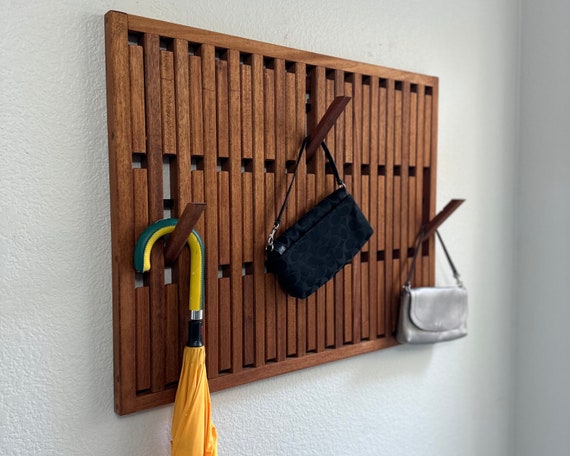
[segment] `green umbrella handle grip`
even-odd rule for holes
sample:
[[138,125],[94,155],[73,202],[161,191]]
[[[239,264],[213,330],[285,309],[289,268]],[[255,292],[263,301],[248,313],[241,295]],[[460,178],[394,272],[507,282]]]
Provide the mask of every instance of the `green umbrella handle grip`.
[[[190,286],[189,297],[189,307],[191,311],[198,311],[203,310],[204,294],[205,248],[202,240],[197,231],[193,229],[187,241],[190,248],[191,256]],[[160,220],[147,227],[139,237],[134,252],[134,262],[135,270],[139,272],[145,272],[151,269],[150,259],[152,248],[157,240],[163,236],[172,233],[178,220],[174,218]]]

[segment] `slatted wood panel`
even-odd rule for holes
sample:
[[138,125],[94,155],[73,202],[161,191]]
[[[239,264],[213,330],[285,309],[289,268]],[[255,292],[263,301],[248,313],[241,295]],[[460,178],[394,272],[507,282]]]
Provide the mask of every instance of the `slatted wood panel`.
[[[166,217],[178,217],[189,201],[208,203],[197,227],[207,247],[205,340],[210,388],[214,391],[338,359],[393,346],[399,291],[406,275],[418,227],[434,215],[437,120],[437,78],[319,55],[110,11],[106,16],[106,37],[113,266],[116,412],[123,414],[171,402],[175,394],[187,328],[188,311],[189,253],[184,251],[175,265],[165,267],[162,244],[153,248],[150,273],[134,274],[132,255],[137,238],[148,224]],[[302,301],[286,295],[264,267],[264,245],[291,176],[291,169],[303,138],[314,128],[335,96],[351,96],[350,103],[326,138],[349,189],[374,228],[374,234],[354,260],[312,296]],[[300,163],[297,182],[285,215],[284,229],[334,189],[334,181],[321,150],[308,162]],[[417,285],[434,284],[433,243],[425,249],[415,279]]]

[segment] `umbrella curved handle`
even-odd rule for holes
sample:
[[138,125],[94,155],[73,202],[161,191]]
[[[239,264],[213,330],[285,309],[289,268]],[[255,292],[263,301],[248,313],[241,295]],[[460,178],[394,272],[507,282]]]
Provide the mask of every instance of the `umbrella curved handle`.
[[[191,256],[190,286],[189,297],[189,307],[191,311],[196,311],[203,310],[204,294],[204,289],[205,251],[203,242],[197,231],[193,230],[188,238],[187,242],[190,248]],[[150,257],[152,249],[157,240],[162,237],[173,232],[178,220],[174,218],[160,220],[148,226],[140,235],[134,250],[134,267],[137,272],[146,272],[150,270],[151,266]]]

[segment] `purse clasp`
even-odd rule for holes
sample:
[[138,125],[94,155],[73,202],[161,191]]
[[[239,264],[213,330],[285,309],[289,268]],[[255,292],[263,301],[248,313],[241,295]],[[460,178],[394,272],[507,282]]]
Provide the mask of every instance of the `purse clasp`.
[[266,250],[271,251],[273,250],[274,238],[274,237],[276,233],[279,228],[280,224],[278,223],[276,223],[273,227],[273,228],[270,234],[267,241]]

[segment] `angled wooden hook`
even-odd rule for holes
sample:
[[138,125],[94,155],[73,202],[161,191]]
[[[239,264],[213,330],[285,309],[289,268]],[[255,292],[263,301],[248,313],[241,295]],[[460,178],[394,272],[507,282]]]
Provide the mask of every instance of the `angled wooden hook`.
[[183,249],[196,223],[200,217],[206,206],[206,203],[188,203],[185,208],[167,242],[164,251],[164,256],[165,264],[171,264],[175,262]]
[[424,225],[424,239],[428,239],[449,217],[466,199],[452,199],[433,219]]
[[351,97],[345,96],[337,96],[332,102],[322,118],[317,125],[314,130],[310,135],[310,140],[306,150],[306,157],[309,162],[312,158],[314,153],[320,145],[336,122],[338,118],[342,113],[351,99]]

